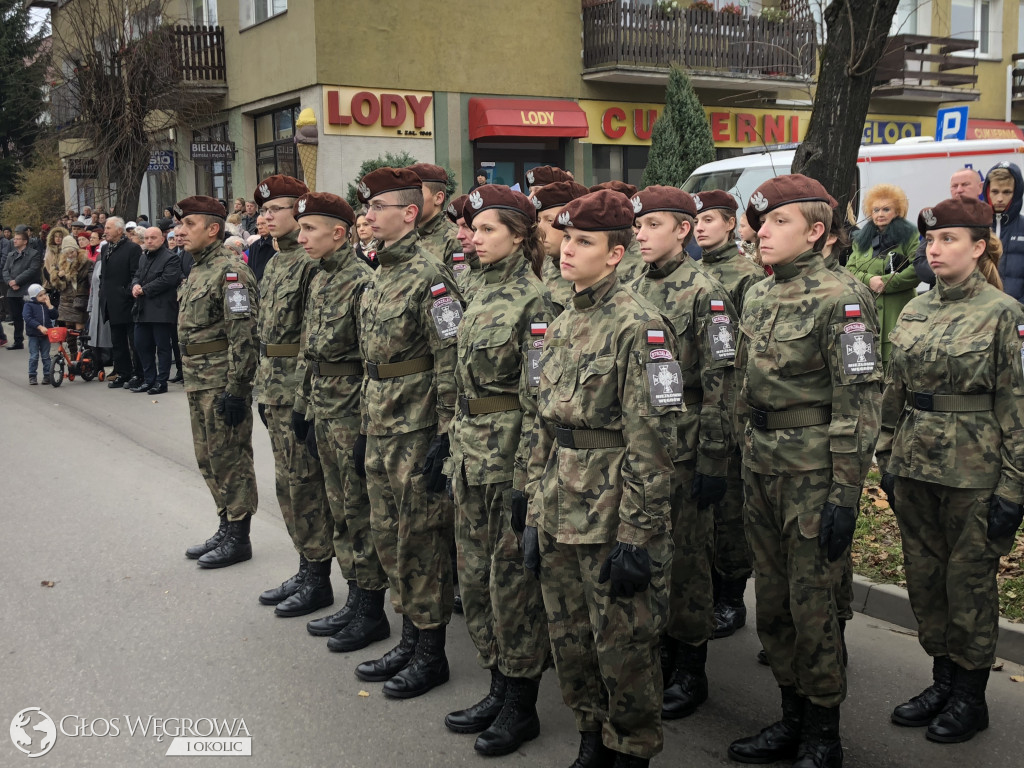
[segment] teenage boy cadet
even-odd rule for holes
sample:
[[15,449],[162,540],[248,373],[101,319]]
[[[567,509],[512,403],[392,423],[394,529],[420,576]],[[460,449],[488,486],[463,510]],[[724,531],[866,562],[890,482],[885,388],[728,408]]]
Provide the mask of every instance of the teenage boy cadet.
[[461,195],[450,202],[445,209],[445,214],[456,227],[456,238],[459,242],[460,250],[453,253],[451,267],[459,289],[468,303],[476,289],[482,282],[481,264],[473,241],[474,232],[466,223],[464,209],[470,195]]
[[546,258],[543,265],[541,277],[547,287],[557,312],[561,313],[570,302],[573,292],[571,282],[562,277],[560,269],[560,254],[563,237],[562,231],[554,227],[554,222],[564,206],[572,200],[587,194],[589,189],[570,180],[566,180],[535,187],[531,197],[537,210],[537,224]]
[[524,565],[540,577],[552,649],[564,702],[573,710],[581,737],[577,768],[644,766],[663,748],[661,721],[662,683],[657,651],[668,613],[668,566],[672,559],[671,504],[676,413],[685,407],[672,327],[651,303],[624,287],[615,271],[632,237],[633,207],[623,194],[602,189],[568,202],[554,223],[564,234],[560,270],[575,285],[571,305],[549,325],[544,342],[538,411],[526,489],[531,504],[523,540]]
[[725,496],[727,470],[732,451],[732,432],[729,426],[733,396],[735,342],[738,320],[727,291],[690,258],[684,248],[691,238],[696,211],[693,196],[677,188],[651,185],[630,200],[635,216],[636,237],[646,269],[629,287],[664,313],[674,329],[685,411],[677,414],[671,513],[674,554],[670,583],[670,618],[662,646],[663,678],[665,685],[662,719],[676,719],[690,716],[709,696],[706,673],[707,643],[714,631],[714,604],[712,574],[714,535],[714,506]]
[[820,252],[831,224],[830,196],[818,182],[801,175],[783,175],[763,183],[750,198],[746,216],[759,235],[761,257],[774,271],[773,277],[754,286],[745,298],[737,365],[744,378],[740,399],[750,410],[743,448],[746,524],[754,561],[758,633],[781,691],[783,717],[754,736],[732,742],[729,757],[741,762],[760,763],[796,758],[799,768],[842,766],[842,749],[839,731],[839,708],[846,695],[846,677],[835,594],[855,528],[859,498],[879,432],[881,369],[877,326],[863,309],[860,295],[841,277],[827,268]]
[[[712,572],[715,588],[715,638],[727,637],[746,624],[744,591],[752,570],[751,558],[743,524],[743,489],[741,471],[742,463],[739,444],[735,442],[729,461],[726,492],[715,508],[714,567]],[[722,190],[710,190],[693,195],[696,211],[695,238],[702,251],[701,267],[729,292],[737,317],[742,313],[744,296],[750,287],[765,278],[765,272],[739,251],[735,239],[737,203],[732,195]],[[726,428],[733,429],[733,439],[738,441],[742,435],[731,415]]]
[[421,247],[416,225],[423,196],[421,179],[410,170],[385,167],[365,175],[357,187],[362,202],[368,206],[367,221],[381,246],[377,254],[380,265],[361,301],[359,339],[366,372],[361,393],[363,413],[362,432],[367,438],[357,443],[354,458],[357,469],[365,466],[374,545],[390,581],[392,606],[404,617],[400,643],[381,658],[357,665],[355,675],[365,681],[384,681],[383,694],[393,698],[414,698],[450,679],[444,641],[453,606],[451,542],[454,538],[454,509],[445,492],[444,462],[450,455],[448,432],[455,405],[456,332],[462,312],[462,298],[447,267]]
[[298,243],[299,226],[293,215],[296,200],[309,191],[304,183],[290,176],[272,175],[257,185],[254,195],[271,235],[277,240],[278,252],[267,264],[260,284],[261,298],[258,320],[260,361],[256,379],[260,416],[268,430],[275,462],[275,490],[286,527],[300,559],[297,573],[276,587],[267,590],[258,597],[262,605],[275,605],[275,615],[283,617],[303,616],[334,603],[330,575],[334,552],[332,519],[320,464],[293,431],[293,407],[299,382],[298,357],[310,283],[320,267]]
[[347,602],[339,612],[307,623],[307,631],[316,636],[329,636],[328,649],[351,652],[390,635],[390,626],[383,609],[387,579],[374,548],[370,527],[370,508],[365,478],[352,461],[354,447],[360,436],[360,390],[364,373],[357,330],[361,295],[373,277],[373,269],[357,256],[346,238],[356,216],[347,202],[330,193],[306,193],[295,202],[294,216],[299,225],[298,243],[321,268],[311,279],[305,312],[291,425],[298,440],[315,443],[320,460],[333,519],[334,552],[349,589]]
[[1022,200],[1024,196],[1024,180],[1019,167],[1015,163],[1003,162],[989,171],[984,183],[983,197],[994,209],[993,229],[1003,244],[1003,254],[998,263],[998,271],[1003,283],[1003,291],[1020,302],[1024,302],[1024,220],[1021,216]]
[[460,249],[456,234],[456,228],[443,212],[446,206],[448,177],[447,173],[442,167],[427,163],[418,163],[407,167],[422,180],[423,203],[417,227],[421,247],[451,268],[453,264],[452,255]]

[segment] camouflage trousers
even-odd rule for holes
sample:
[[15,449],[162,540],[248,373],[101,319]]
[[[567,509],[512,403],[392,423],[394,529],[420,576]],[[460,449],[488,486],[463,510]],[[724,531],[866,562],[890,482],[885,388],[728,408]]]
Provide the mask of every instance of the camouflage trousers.
[[846,671],[843,662],[836,596],[845,560],[829,563],[825,551],[818,543],[821,514],[831,486],[831,469],[807,471],[797,476],[775,476],[756,473],[744,466],[746,525],[754,562],[757,630],[779,686],[795,686],[800,695],[823,707],[837,707],[846,697]]
[[265,411],[275,464],[275,489],[284,522],[297,552],[311,562],[323,562],[333,558],[333,523],[324,485],[324,480],[320,465],[310,454],[303,442],[297,439],[291,427],[292,405],[265,405]]
[[749,545],[746,537],[743,512],[743,486],[741,469],[742,465],[741,455],[738,450],[729,460],[726,494],[720,502],[714,506],[714,567],[716,574],[724,580],[738,582],[747,580],[752,574],[752,563]]
[[437,428],[432,427],[410,433],[388,436],[368,435],[365,462],[371,513],[371,527],[376,551],[389,580],[392,604],[396,612],[407,615],[418,629],[436,629],[449,623],[454,601],[451,546],[453,535],[453,507],[444,492],[433,494],[426,490],[424,477],[418,473]]
[[852,608],[853,596],[853,564],[851,547],[843,561],[843,565],[839,584],[836,591],[837,614],[839,619],[844,622],[852,620],[854,613]]
[[375,550],[370,523],[370,506],[366,483],[354,470],[353,448],[360,431],[360,416],[350,418],[316,419],[314,426],[327,497],[333,518],[333,547],[343,576],[347,580],[354,580],[360,588],[372,591],[386,589],[389,582]]
[[646,547],[651,560],[652,582],[648,588],[631,598],[612,598],[609,593],[610,583],[598,584],[600,570],[616,542],[588,545],[561,544],[540,528],[541,586],[547,617],[551,648],[564,702],[573,710],[579,732],[603,731],[603,744],[616,751],[649,759],[662,750],[661,706],[663,693],[658,641],[665,632],[668,612],[668,580],[673,546],[669,533],[654,537]]
[[250,409],[242,423],[234,428],[226,427],[222,416],[215,413],[216,400],[222,395],[222,390],[211,389],[187,393],[195,453],[199,469],[213,497],[219,515],[226,515],[229,521],[237,521],[254,514],[257,508],[258,499],[253,456],[251,399],[247,398]]
[[539,581],[525,570],[519,539],[511,528],[509,503],[512,482],[467,486],[463,472],[457,471],[453,480],[456,505],[455,538],[457,547],[459,584],[467,627],[478,654],[478,662],[485,669],[497,669],[506,676],[538,680],[550,661],[550,646],[547,629],[547,621]]
[[932,657],[947,655],[958,665],[967,669],[985,669],[993,663],[997,645],[999,611],[997,585],[998,560],[1013,547],[1014,536],[992,541],[987,538],[988,507],[992,492],[988,489],[959,489],[897,476],[895,483],[896,505],[894,509],[901,533],[908,590],[912,608],[919,624],[918,637],[923,649]]
[[671,506],[671,517],[673,549],[670,584],[670,607],[667,634],[674,639],[692,645],[699,645],[711,638],[714,628],[714,602],[711,570],[714,551],[714,512],[711,506],[699,511],[691,494],[695,468],[695,459],[676,463],[674,467]]

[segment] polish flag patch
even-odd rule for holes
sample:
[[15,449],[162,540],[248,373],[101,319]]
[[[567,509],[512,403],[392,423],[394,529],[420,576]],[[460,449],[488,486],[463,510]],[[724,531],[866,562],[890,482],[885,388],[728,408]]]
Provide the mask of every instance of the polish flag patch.
[[465,262],[465,257],[464,253],[453,253],[452,258],[454,262]]
[[226,273],[226,282],[235,282],[239,279],[237,273],[233,272],[228,272],[230,273]]
[[665,342],[665,335],[664,331],[658,330],[647,330],[647,343],[650,345],[663,345]]
[[859,304],[846,304],[845,307],[845,317],[848,318],[860,317],[862,313],[861,314],[861,309]]
[[724,312],[725,308],[724,301],[711,300],[710,304],[710,308],[712,312]]
[[447,292],[447,286],[443,283],[439,283],[430,287],[431,293],[433,297],[437,297],[443,295]]
[[1018,336],[1024,338],[1024,325],[1018,325]]
[[547,323],[531,323],[531,335],[537,336],[541,336],[545,335],[548,325]]

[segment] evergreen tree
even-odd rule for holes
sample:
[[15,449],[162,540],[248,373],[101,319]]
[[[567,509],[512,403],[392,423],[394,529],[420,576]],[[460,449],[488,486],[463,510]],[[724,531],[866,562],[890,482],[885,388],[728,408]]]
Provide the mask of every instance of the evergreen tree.
[[[364,161],[360,166],[357,177],[348,186],[345,199],[357,212],[363,206],[357,195],[356,185],[364,176],[373,171],[383,167],[402,168],[415,164],[419,161],[407,152],[403,151],[398,153],[387,152],[382,156]],[[448,175],[449,180],[447,186],[447,199],[452,199],[457,188],[456,178],[453,170],[447,166],[442,166]]]
[[716,159],[714,144],[709,124],[703,108],[686,75],[679,67],[672,67],[666,92],[666,105],[663,113],[656,122],[652,132],[652,140],[648,163],[641,180],[642,186],[658,185],[681,186],[695,168]]

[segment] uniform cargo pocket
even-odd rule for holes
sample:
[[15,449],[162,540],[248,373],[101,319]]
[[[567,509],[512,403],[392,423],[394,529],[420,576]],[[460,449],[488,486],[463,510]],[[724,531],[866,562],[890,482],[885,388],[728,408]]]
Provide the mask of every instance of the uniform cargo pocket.
[[813,334],[814,327],[813,317],[803,320],[776,324],[772,333],[775,343],[776,360],[780,375],[784,377],[792,377],[823,369],[826,364],[818,346],[817,340]]

